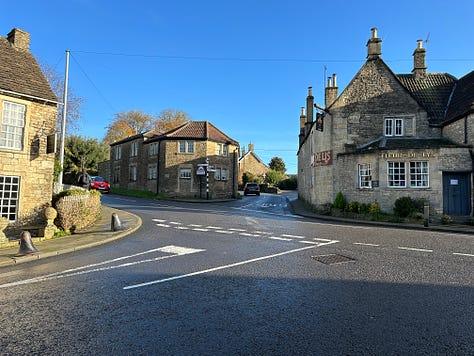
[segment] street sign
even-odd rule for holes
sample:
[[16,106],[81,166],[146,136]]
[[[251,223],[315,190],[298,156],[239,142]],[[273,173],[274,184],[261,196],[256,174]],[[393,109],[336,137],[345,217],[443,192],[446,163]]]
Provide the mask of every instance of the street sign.
[[198,166],[196,173],[198,175],[205,175],[206,173],[206,171],[204,167],[202,166]]

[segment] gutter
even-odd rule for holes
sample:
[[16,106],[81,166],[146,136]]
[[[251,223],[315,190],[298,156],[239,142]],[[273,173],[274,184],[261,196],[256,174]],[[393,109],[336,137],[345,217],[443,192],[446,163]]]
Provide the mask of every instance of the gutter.
[[58,105],[62,104],[63,103],[59,102],[43,98],[30,95],[16,92],[2,89],[0,89],[0,93],[1,92],[8,94],[12,94],[14,95],[21,96],[36,100],[52,103]]

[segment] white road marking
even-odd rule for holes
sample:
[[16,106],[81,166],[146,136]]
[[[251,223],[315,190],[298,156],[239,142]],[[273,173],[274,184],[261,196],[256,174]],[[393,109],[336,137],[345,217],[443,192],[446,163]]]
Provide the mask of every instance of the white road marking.
[[280,236],[285,237],[294,238],[301,239],[305,238],[305,236],[295,235],[287,234],[283,234]]
[[257,234],[270,235],[273,233],[262,231],[253,231],[253,233]]
[[190,228],[189,227],[181,226],[176,226],[175,229],[184,230],[189,230]]
[[243,232],[247,230],[246,229],[234,228],[229,228],[229,231]]
[[380,246],[379,244],[365,243],[359,243],[357,242],[352,244],[356,245],[369,246],[375,247],[379,247]]
[[405,250],[413,251],[424,252],[433,252],[433,250],[427,249],[414,248],[406,247],[397,247],[398,249]]
[[[41,282],[51,280],[96,272],[132,266],[149,262],[153,262],[166,259],[173,257],[189,254],[205,251],[204,249],[196,249],[170,245],[138,253],[100,262],[66,270],[45,275],[24,280],[0,285],[0,288],[14,287],[15,286]],[[172,255],[162,256],[154,258],[104,267],[98,267],[108,264],[139,256],[155,252],[162,252],[171,254]]]
[[334,240],[319,238],[313,238],[313,240],[327,242],[334,241]]
[[194,227],[202,227],[202,225],[196,224],[190,224],[187,226]]
[[182,225],[182,223],[180,222],[169,222],[169,224],[176,225]]
[[458,253],[454,252],[453,255],[466,256],[470,257],[474,257],[474,254],[460,253]]
[[156,226],[169,228],[170,227],[172,226],[162,223],[157,223]]
[[234,234],[234,231],[222,230],[216,230],[217,233],[226,234]]
[[152,219],[152,221],[159,222],[163,223],[167,221],[166,220],[160,219]]
[[243,232],[239,233],[239,235],[243,236],[256,237],[260,237],[260,235],[256,234],[249,233]]
[[212,226],[208,226],[205,228],[212,229],[216,229],[221,230],[224,228],[220,227]]
[[[309,249],[313,249],[319,246],[315,245],[307,246],[300,248],[260,257],[230,264],[216,267],[204,270],[194,272],[182,275],[179,275],[163,279],[151,281],[133,285],[123,287],[124,291],[125,290],[143,287],[155,284],[162,283],[185,278],[194,276],[202,274],[205,274],[221,270],[235,267],[264,260],[298,252],[303,251]],[[324,245],[328,245],[337,242],[337,241],[321,244],[320,246]]]
[[292,241],[292,239],[290,238],[286,238],[273,236],[269,236],[268,239],[278,240],[285,241]]
[[318,245],[321,243],[313,241],[302,240],[298,240],[299,243],[309,244]]
[[210,230],[209,229],[203,228],[194,228],[191,230],[196,231],[206,232]]

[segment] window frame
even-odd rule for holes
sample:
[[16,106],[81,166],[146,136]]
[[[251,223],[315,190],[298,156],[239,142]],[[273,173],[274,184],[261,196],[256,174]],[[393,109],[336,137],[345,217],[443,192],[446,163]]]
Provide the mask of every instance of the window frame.
[[358,164],[358,188],[361,189],[371,189],[372,187],[372,175],[371,164],[369,163],[361,163],[363,164]]
[[156,142],[152,143],[150,143],[149,146],[149,156],[153,156],[158,154],[158,143]]
[[147,179],[150,180],[156,180],[157,178],[157,164],[149,164],[147,168]]
[[[429,161],[409,161],[409,170],[410,188],[418,189],[421,188],[430,188],[429,173]],[[416,184],[421,182],[421,185]]]
[[137,165],[135,164],[130,164],[129,167],[129,181],[132,182],[136,182],[137,180],[138,173],[137,170]]
[[[19,203],[21,184],[21,176],[0,175],[0,216],[8,218],[9,222],[13,222],[17,221],[18,217]],[[9,187],[9,190],[5,190],[6,187]]]
[[120,145],[116,145],[118,146],[115,146],[115,160],[120,160],[121,158],[122,149]]
[[[11,101],[3,100],[2,105],[2,114],[0,124],[0,147],[3,148],[15,150],[23,150],[24,148],[25,133],[27,109],[26,105]],[[23,110],[15,110],[20,108]],[[6,106],[12,106],[9,108]]]
[[178,141],[178,153],[183,154],[193,154],[194,152],[194,141],[185,141],[181,140],[183,141]]
[[138,155],[138,143],[137,141],[133,141],[131,144],[130,155],[130,157],[137,157]]
[[[387,188],[407,188],[407,173],[406,166],[407,166],[405,161],[387,161]],[[399,183],[404,183],[402,184]]]
[[192,171],[192,169],[190,168],[180,168],[179,174],[179,178],[182,179],[191,179]]
[[404,136],[404,120],[403,118],[393,117],[387,117],[384,121],[384,136],[389,137],[399,137]]

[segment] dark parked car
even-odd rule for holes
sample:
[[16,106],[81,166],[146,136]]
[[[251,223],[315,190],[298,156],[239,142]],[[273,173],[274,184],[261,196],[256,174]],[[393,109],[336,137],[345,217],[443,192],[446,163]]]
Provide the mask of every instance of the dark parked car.
[[90,179],[90,184],[89,188],[91,189],[95,189],[105,193],[109,193],[110,189],[110,185],[109,184],[103,177],[97,176],[91,176]]
[[250,183],[246,183],[244,189],[244,194],[245,196],[249,194],[255,194],[259,196],[260,194],[260,187],[258,183],[252,182],[248,182]]

